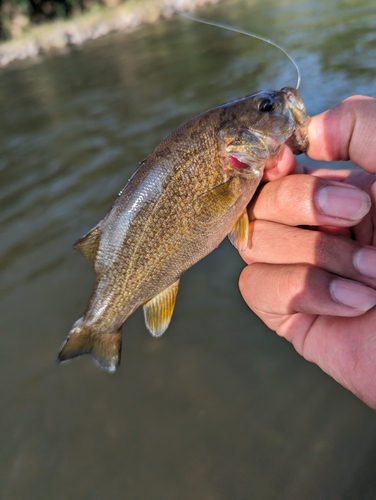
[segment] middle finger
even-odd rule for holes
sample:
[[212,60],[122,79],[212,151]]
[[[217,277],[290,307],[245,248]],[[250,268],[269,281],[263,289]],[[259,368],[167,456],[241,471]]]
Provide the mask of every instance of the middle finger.
[[353,240],[319,231],[314,231],[262,220],[257,220],[250,223],[249,240],[247,249],[240,254],[247,264],[258,262],[273,264],[307,264],[319,267],[334,274],[358,281],[376,288],[376,248],[369,246],[365,247]]

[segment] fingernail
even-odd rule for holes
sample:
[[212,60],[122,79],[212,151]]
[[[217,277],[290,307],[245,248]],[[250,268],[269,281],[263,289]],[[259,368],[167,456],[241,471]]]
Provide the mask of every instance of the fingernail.
[[370,278],[376,278],[376,249],[366,248],[361,248],[354,256],[354,265],[361,274]]
[[376,291],[359,283],[349,280],[340,278],[338,279],[334,279],[330,284],[330,291],[332,296],[335,301],[346,306],[362,311],[366,311],[376,305]]
[[337,185],[328,185],[321,188],[318,193],[316,199],[318,207],[324,214],[333,217],[348,220],[358,220],[368,213],[371,203],[369,196],[364,192],[356,188],[340,183]]

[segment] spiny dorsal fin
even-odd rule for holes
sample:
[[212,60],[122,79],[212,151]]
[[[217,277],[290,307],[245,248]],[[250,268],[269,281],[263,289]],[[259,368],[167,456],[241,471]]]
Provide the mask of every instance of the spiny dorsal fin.
[[101,227],[99,224],[96,226],[84,236],[75,243],[74,247],[79,250],[84,257],[94,266],[95,259],[98,249],[101,232]]
[[245,209],[241,216],[238,219],[234,227],[228,236],[231,242],[239,251],[243,251],[247,248],[248,244],[249,222],[247,210]]
[[164,290],[144,304],[143,309],[144,313],[145,323],[152,336],[157,337],[161,336],[165,331],[169,325],[173,312],[180,281],[179,279],[177,281]]

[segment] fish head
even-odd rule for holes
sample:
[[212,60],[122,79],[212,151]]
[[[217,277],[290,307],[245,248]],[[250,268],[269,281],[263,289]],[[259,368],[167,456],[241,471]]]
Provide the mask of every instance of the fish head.
[[308,150],[308,127],[310,119],[306,112],[303,102],[297,90],[293,88],[286,87],[278,91],[263,91],[238,101],[236,105],[237,109],[236,117],[231,123],[227,123],[221,132],[221,137],[225,145],[225,152],[230,166],[246,175],[253,172],[263,170],[269,159],[278,155],[282,145],[286,144],[296,155]]
[[308,127],[310,120],[306,112],[304,104],[298,92],[295,88],[286,87],[278,91],[262,91],[251,97],[252,115],[249,120],[249,129],[263,139],[271,157],[277,154],[281,146],[286,143],[292,149],[295,154],[299,154],[308,150]]

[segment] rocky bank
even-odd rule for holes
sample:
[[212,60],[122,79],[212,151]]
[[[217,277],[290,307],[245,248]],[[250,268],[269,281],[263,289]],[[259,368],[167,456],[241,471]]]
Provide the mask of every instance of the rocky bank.
[[0,44],[0,67],[5,66],[14,61],[29,58],[37,59],[41,55],[54,51],[59,52],[81,44],[88,40],[97,38],[115,31],[121,31],[130,32],[145,23],[152,23],[163,17],[171,17],[175,10],[186,11],[190,12],[202,5],[216,3],[220,0],[130,0],[125,3],[112,7],[98,8],[88,13],[75,16],[70,20],[58,21],[33,27],[27,32],[9,41]]

